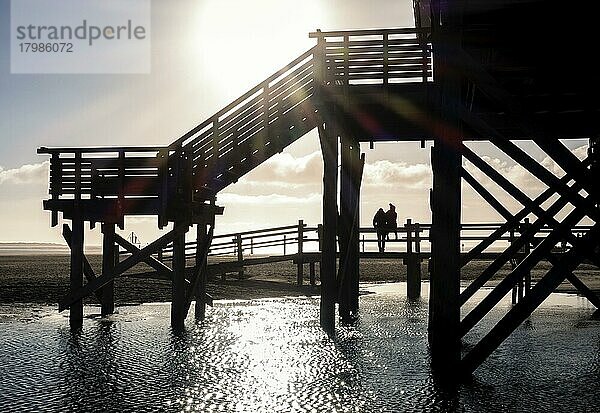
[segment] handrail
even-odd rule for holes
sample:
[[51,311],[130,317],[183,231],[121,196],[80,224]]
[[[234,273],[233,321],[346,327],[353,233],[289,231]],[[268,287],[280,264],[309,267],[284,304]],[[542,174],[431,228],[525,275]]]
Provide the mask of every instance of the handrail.
[[166,149],[168,148],[165,146],[93,146],[87,147],[83,146],[84,147],[41,147],[36,150],[38,154],[72,153],[101,153],[124,152],[152,152]]
[[309,38],[330,37],[339,37],[347,35],[350,36],[361,36],[385,34],[426,34],[432,31],[428,28],[384,28],[380,29],[367,29],[353,30],[331,31],[317,31],[309,33]]
[[194,128],[183,135],[171,144],[169,146],[170,149],[180,146],[188,145],[187,140],[207,126],[214,120],[212,119],[219,117],[228,112],[236,106],[243,102],[262,89],[265,82],[270,82],[283,74],[291,68],[313,54],[317,46],[314,46],[308,50],[279,70],[267,78],[227,105],[218,111]]
[[[279,227],[267,228],[243,232],[222,234],[215,237],[222,241],[211,244],[210,256],[237,255],[237,247],[241,247],[242,251],[251,251],[276,247],[284,247],[284,254],[289,253],[286,249],[288,245],[297,245],[300,238],[299,224]],[[411,251],[421,251],[420,242],[429,242],[429,231],[432,225],[428,223],[423,224],[408,222],[397,227],[398,234],[407,234],[407,236],[398,236],[398,239],[391,238],[385,243],[398,244],[414,244],[416,248]],[[461,231],[467,232],[492,231],[502,226],[502,223],[463,223]],[[320,226],[308,226],[302,222],[302,243],[319,243]],[[486,238],[487,234],[461,235],[461,241],[479,241]],[[195,241],[190,241],[185,244],[189,256],[193,256],[196,245]],[[169,259],[172,252],[172,247],[170,243],[162,251],[162,258]],[[378,241],[373,238],[362,238],[358,241],[363,247],[367,244],[373,244]],[[590,225],[580,225],[572,229],[573,232],[584,232],[590,229]],[[359,234],[375,234],[376,230],[370,227],[362,227]],[[511,235],[500,236],[497,241],[509,242],[513,239]],[[518,235],[519,231],[517,227],[514,232]],[[302,251],[307,252],[304,246]],[[310,236],[312,232],[316,237]],[[545,234],[544,230],[539,233]],[[510,234],[510,230],[505,233]],[[274,239],[264,239],[270,237]]]

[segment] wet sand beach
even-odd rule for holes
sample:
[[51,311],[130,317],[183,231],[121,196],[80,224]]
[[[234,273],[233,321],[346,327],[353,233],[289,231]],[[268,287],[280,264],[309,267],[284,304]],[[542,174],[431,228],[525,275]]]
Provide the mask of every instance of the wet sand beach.
[[[0,303],[36,303],[53,305],[57,303],[68,289],[69,255],[13,255],[0,257]],[[300,287],[296,285],[296,266],[289,262],[246,267],[243,279],[238,279],[236,274],[229,274],[223,282],[219,276],[209,279],[208,291],[216,299],[248,299],[319,294],[319,269],[317,264],[317,286],[308,286],[308,265],[305,266],[305,285]],[[170,301],[171,291],[170,283],[164,280],[142,279],[124,276],[118,278],[115,283],[115,297],[117,305]],[[361,259],[361,282],[377,283],[406,281],[406,268],[399,260]],[[575,272],[593,291],[600,292],[600,271],[593,266],[584,264]],[[487,264],[485,261],[474,261],[463,269],[462,281],[465,286],[480,273]],[[551,266],[547,263],[542,263],[535,268],[531,275],[534,281],[543,275]],[[89,260],[96,273],[100,272],[100,255],[88,255]],[[490,281],[486,286],[493,286],[510,271],[510,266],[506,265],[494,280]],[[558,292],[576,293],[575,288],[566,281],[559,287]],[[422,267],[423,280],[428,280],[427,263],[423,262]],[[86,303],[96,303],[95,297],[88,297]]]

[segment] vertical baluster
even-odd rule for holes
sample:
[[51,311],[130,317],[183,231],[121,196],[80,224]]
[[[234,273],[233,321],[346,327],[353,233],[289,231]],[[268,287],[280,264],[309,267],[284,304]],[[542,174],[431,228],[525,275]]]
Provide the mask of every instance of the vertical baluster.
[[297,268],[297,283],[300,287],[303,283],[303,269],[304,259],[303,254],[304,228],[304,224],[303,220],[299,220],[298,225],[298,231],[297,235],[298,239],[298,246],[297,257],[298,261]]
[[264,134],[265,138],[265,143],[267,139],[269,132],[269,112],[270,98],[269,93],[270,95],[269,81],[265,81],[262,86],[263,90],[263,129]]
[[122,149],[120,152],[119,150],[118,175],[119,184],[118,195],[118,206],[119,222],[119,226],[122,230],[124,227],[124,217],[123,213],[124,209],[125,185],[125,153]]
[[384,32],[383,37],[383,83],[384,85],[388,85],[389,81],[389,34],[386,32]]
[[348,94],[349,78],[349,37],[346,33],[343,38],[344,60],[343,67],[344,65],[343,74],[343,83],[345,88],[343,93]]
[[[51,158],[50,169],[50,191],[51,199],[55,200],[59,199],[60,193],[60,187],[62,184],[62,177],[63,173],[62,168],[62,164],[58,153],[53,153]],[[53,227],[58,225],[58,210],[53,209],[51,213],[51,226]]]

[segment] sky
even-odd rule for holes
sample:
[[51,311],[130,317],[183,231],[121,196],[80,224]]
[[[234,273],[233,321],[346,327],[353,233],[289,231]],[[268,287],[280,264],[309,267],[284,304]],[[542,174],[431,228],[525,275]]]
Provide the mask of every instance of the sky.
[[[62,242],[60,228],[50,228],[50,214],[42,209],[42,200],[47,197],[48,167],[47,157],[35,154],[39,146],[160,145],[169,143],[315,44],[307,35],[316,29],[331,30],[414,26],[411,1],[372,0],[368,2],[357,0],[260,0],[256,1],[234,0],[156,0],[152,2],[151,48],[152,52],[151,73],[142,75],[54,75],[10,74],[10,0],[0,0],[0,190],[0,242]],[[218,195],[217,203],[225,207],[225,214],[217,220],[216,233],[222,233],[292,224],[302,219],[311,226],[321,222],[322,164],[317,135],[314,130]],[[372,150],[365,146],[366,160],[361,206],[361,225],[368,226],[375,211],[391,202],[397,206],[399,223],[410,217],[415,222],[431,222],[427,193],[431,187],[430,144],[422,150],[417,143],[381,143]],[[538,193],[545,187],[501,152],[484,143],[469,145],[530,194]],[[465,185],[463,191],[463,222],[499,221],[500,217]],[[135,232],[143,243],[151,242],[158,234],[155,217],[127,218],[125,233]],[[470,166],[465,165],[513,211],[519,206]],[[524,147],[550,168],[556,168],[540,151],[525,143]],[[581,157],[585,152],[585,140],[567,143]],[[89,244],[100,244],[100,235],[98,229],[86,233]]]

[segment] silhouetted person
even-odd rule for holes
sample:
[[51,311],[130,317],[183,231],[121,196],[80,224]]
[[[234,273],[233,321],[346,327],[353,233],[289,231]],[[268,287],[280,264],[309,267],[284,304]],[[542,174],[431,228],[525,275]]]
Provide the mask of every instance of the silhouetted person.
[[387,235],[389,241],[389,232],[394,232],[395,236],[396,241],[398,239],[397,232],[397,216],[396,209],[394,205],[390,203],[389,206],[389,210],[385,212],[386,218],[386,226],[388,230],[388,234],[385,234]]
[[385,248],[385,239],[387,235],[387,225],[386,214],[383,209],[384,208],[379,208],[373,219],[373,227],[375,228],[377,236],[377,240],[379,252],[384,252]]

